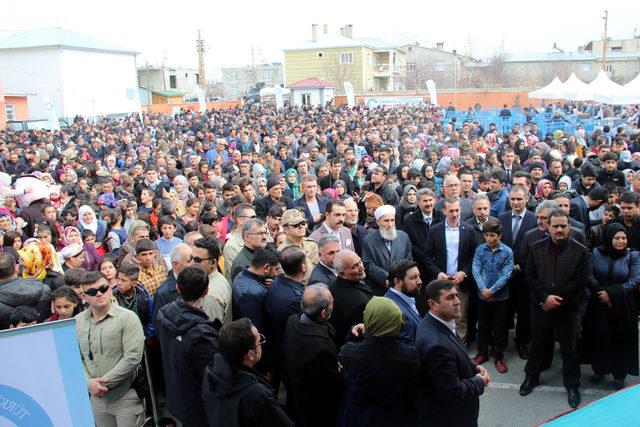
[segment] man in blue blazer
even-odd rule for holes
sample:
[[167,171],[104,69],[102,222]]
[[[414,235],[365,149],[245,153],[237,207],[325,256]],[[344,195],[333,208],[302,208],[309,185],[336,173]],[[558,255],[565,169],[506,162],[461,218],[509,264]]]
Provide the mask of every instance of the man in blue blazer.
[[403,313],[405,319],[405,323],[399,335],[404,342],[409,345],[414,345],[416,332],[422,318],[419,314],[416,304],[415,298],[419,296],[422,283],[417,263],[410,260],[403,259],[394,262],[391,266],[388,279],[390,287],[384,296],[395,302]]
[[591,225],[596,225],[591,223],[589,212],[595,210],[608,201],[609,197],[609,191],[603,186],[592,189],[588,195],[580,195],[572,199],[570,203],[570,217],[578,221],[584,225],[586,232],[590,229]]
[[461,316],[461,305],[457,289],[451,280],[435,280],[428,284],[426,289],[429,311],[419,325],[416,336],[416,346],[421,362],[421,376],[420,380],[418,425],[441,426],[458,426],[462,427],[477,426],[479,407],[479,397],[491,380],[485,368],[476,364],[469,357],[463,344],[457,336],[455,322]]
[[510,289],[511,308],[510,315],[517,313],[516,335],[515,340],[519,356],[523,359],[528,359],[528,346],[530,339],[530,301],[531,297],[519,267],[521,243],[526,232],[537,227],[536,215],[526,209],[527,203],[530,196],[528,191],[521,185],[514,185],[509,191],[509,203],[512,210],[506,212],[498,217],[502,225],[502,242],[512,250],[514,258],[514,270],[509,283]]
[[302,207],[306,218],[309,230],[313,231],[322,223],[323,215],[326,210],[329,199],[316,193],[318,190],[317,178],[315,175],[307,174],[302,179],[301,185],[304,195],[291,203],[291,207],[294,208]]
[[460,199],[451,197],[444,200],[443,206],[445,221],[432,226],[429,232],[425,249],[425,257],[417,262],[423,262],[422,270],[428,274],[424,279],[429,281],[437,279],[446,280],[451,280],[458,288],[461,301],[461,316],[457,319],[456,323],[461,340],[466,343],[468,329],[467,324],[467,310],[469,302],[470,282],[472,278],[472,264],[475,250],[478,245],[475,232],[473,226],[461,221],[461,210]]

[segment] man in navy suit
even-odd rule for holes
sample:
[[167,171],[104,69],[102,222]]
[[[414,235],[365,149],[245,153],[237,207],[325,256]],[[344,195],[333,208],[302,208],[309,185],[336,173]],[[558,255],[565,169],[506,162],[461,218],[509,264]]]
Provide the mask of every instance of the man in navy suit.
[[509,203],[512,209],[499,216],[499,220],[502,224],[502,242],[512,250],[514,257],[514,268],[509,284],[511,291],[511,316],[517,312],[516,336],[515,340],[519,356],[524,359],[528,359],[528,344],[530,340],[530,294],[527,289],[519,268],[521,242],[526,232],[537,227],[536,215],[526,209],[529,193],[522,185],[514,185],[509,192]]
[[354,248],[354,252],[360,256],[362,256],[362,249],[363,241],[367,234],[367,230],[362,225],[358,224],[359,210],[356,202],[351,198],[344,201],[346,212],[344,225],[350,230],[353,241]]
[[591,228],[590,211],[595,210],[608,201],[609,197],[609,191],[603,186],[595,188],[586,195],[580,195],[574,198],[570,202],[570,217],[578,221],[584,225],[586,231]]
[[388,279],[390,287],[384,296],[395,302],[403,313],[405,319],[405,323],[399,335],[405,343],[413,346],[415,342],[415,334],[422,318],[419,314],[416,304],[415,298],[419,296],[422,283],[416,262],[409,260],[403,259],[394,262],[391,266]]
[[337,272],[334,268],[333,263],[336,254],[341,250],[339,237],[332,234],[327,234],[318,241],[318,256],[319,262],[314,268],[308,282],[309,285],[320,283],[327,285],[333,281],[337,276]]
[[419,425],[440,426],[477,426],[479,407],[479,398],[491,379],[486,369],[472,361],[467,354],[464,346],[456,334],[456,321],[461,315],[461,303],[456,286],[450,280],[435,280],[427,285],[426,290],[429,308],[429,312],[420,323],[416,336],[416,346],[421,362],[421,372],[419,397]]
[[317,194],[318,186],[316,175],[308,174],[302,178],[301,188],[302,186],[303,196],[291,203],[291,208],[302,207],[304,210],[309,230],[313,230],[319,226],[323,218],[322,214],[326,211],[327,205],[329,201],[326,197]]
[[472,264],[477,244],[475,231],[471,225],[461,221],[461,210],[459,198],[446,198],[443,203],[444,214],[446,218],[444,222],[437,224],[431,228],[427,238],[425,258],[417,261],[425,263],[423,268],[427,273],[426,280],[451,280],[456,286],[459,292],[459,297],[461,301],[461,315],[456,321],[456,326],[461,340],[465,343],[467,338],[468,308]]

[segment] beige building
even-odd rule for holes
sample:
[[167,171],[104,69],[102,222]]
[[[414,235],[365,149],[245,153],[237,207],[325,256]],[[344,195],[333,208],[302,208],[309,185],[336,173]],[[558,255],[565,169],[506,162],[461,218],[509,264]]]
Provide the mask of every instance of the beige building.
[[188,95],[195,93],[195,89],[198,83],[199,74],[197,69],[190,68],[163,66],[149,66],[139,67],[137,71],[139,86],[152,91],[178,91]]
[[278,62],[274,63],[270,63],[253,66],[233,67],[222,67],[222,88],[223,96],[228,99],[235,99],[245,95],[261,81],[267,87],[271,87],[283,84],[283,67],[281,63]]
[[289,86],[294,83],[310,77],[316,77],[336,83],[336,93],[344,93],[344,82],[351,82],[356,93],[371,91],[388,91],[404,89],[405,63],[405,53],[403,49],[380,40],[373,38],[359,38],[353,37],[353,25],[346,25],[340,29],[340,34],[333,34],[328,31],[328,25],[323,25],[321,34],[318,25],[314,24],[311,29],[311,39],[284,50],[285,61],[284,68],[284,76],[285,86]]

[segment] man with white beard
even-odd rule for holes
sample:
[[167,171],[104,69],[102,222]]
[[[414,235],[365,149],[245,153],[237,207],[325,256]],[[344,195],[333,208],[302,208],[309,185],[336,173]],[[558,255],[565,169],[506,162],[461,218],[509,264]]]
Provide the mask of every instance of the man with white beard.
[[374,213],[379,229],[367,235],[363,242],[362,255],[362,259],[367,270],[367,276],[376,296],[381,296],[385,294],[389,287],[388,279],[388,273],[393,262],[402,259],[412,259],[412,249],[410,240],[408,236],[405,232],[396,229],[395,222],[395,213],[396,209],[390,205],[384,205],[377,208]]

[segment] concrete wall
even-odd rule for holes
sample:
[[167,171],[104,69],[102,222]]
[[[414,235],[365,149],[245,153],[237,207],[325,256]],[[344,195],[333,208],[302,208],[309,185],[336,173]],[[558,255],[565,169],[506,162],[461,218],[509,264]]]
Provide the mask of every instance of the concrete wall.
[[63,99],[63,104],[59,109],[59,117],[72,117],[78,114],[86,116],[114,114],[134,112],[139,110],[139,101],[137,95],[137,75],[134,55],[97,52],[65,49],[60,51]]
[[[59,116],[61,117],[63,88],[61,65],[60,50],[53,48],[46,49],[12,50],[0,51],[0,63],[3,69],[2,76],[2,82],[5,92],[11,92],[35,94],[29,97],[31,119],[47,119],[44,107],[44,98],[49,97],[53,100]],[[84,63],[77,66],[86,71],[90,64]]]

